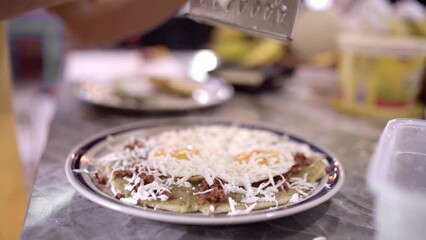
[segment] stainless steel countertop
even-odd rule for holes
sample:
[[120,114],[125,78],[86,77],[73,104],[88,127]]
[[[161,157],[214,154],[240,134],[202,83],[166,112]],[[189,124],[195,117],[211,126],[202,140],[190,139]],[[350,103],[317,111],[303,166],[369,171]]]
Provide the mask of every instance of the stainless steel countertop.
[[315,70],[301,69],[282,90],[256,95],[238,94],[229,102],[219,107],[196,112],[180,114],[179,117],[200,116],[209,116],[246,122],[259,122],[297,134],[328,149],[335,154],[342,163],[346,171],[346,180],[340,192],[329,201],[308,211],[290,217],[259,223],[244,225],[210,227],[169,224],[128,216],[100,206],[84,198],[71,187],[64,175],[64,162],[69,151],[82,140],[102,130],[125,123],[165,117],[141,115],[137,116],[129,116],[94,110],[82,104],[72,97],[68,85],[62,87],[57,113],[53,121],[46,149],[41,160],[21,239],[202,239],[312,239],[321,236],[331,239],[372,239],[374,235],[373,203],[372,197],[366,189],[365,174],[372,152],[385,123],[335,112],[330,105],[332,90],[321,87],[321,84],[310,84],[318,75]]

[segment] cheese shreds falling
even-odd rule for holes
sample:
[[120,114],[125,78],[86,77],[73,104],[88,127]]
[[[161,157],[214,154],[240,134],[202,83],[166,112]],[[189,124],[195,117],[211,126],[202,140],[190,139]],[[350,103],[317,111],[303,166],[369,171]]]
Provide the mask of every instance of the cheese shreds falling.
[[[279,205],[276,195],[280,190],[289,188],[295,190],[290,199],[290,203],[296,202],[307,196],[309,191],[316,187],[316,183],[308,183],[306,174],[300,178],[295,177],[286,179],[283,175],[291,170],[296,163],[295,154],[302,154],[308,158],[319,155],[310,150],[309,146],[289,140],[288,137],[263,130],[251,129],[234,126],[199,126],[178,130],[165,131],[159,134],[144,138],[130,139],[124,149],[118,150],[99,159],[99,163],[109,169],[110,179],[114,179],[115,172],[121,170],[131,171],[130,175],[123,178],[125,182],[123,190],[130,193],[120,199],[127,203],[136,204],[140,201],[167,201],[170,197],[170,189],[176,186],[194,190],[194,186],[188,181],[195,176],[204,179],[210,187],[218,179],[220,183],[220,187],[228,197],[226,198],[229,205],[231,215],[248,213],[254,209],[259,202],[267,202]],[[209,194],[213,189],[209,189],[190,193],[195,196]],[[138,175],[139,172],[143,172],[153,177],[149,181]],[[243,196],[237,201],[230,196],[237,193]],[[112,184],[111,189],[115,195],[120,191]]]

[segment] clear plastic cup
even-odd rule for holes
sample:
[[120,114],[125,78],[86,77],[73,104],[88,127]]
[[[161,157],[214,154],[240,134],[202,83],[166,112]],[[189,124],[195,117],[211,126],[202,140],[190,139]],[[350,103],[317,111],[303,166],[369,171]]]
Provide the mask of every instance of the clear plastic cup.
[[367,182],[370,189],[375,196],[375,215],[377,230],[376,238],[389,240],[396,239],[400,240],[402,239],[419,240],[426,239],[426,121],[414,119],[397,119],[389,121],[383,132],[369,167],[367,175]]

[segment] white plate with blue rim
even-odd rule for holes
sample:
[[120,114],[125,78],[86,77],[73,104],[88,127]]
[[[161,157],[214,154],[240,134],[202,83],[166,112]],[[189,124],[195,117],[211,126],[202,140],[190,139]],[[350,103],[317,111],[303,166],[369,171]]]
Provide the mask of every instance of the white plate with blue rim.
[[[157,80],[157,82],[164,82],[158,86],[174,82],[175,93],[157,90],[162,87],[155,86],[151,83],[153,78],[142,76],[123,76],[105,81],[96,81],[89,79],[82,80],[74,82],[71,87],[74,97],[89,105],[107,109],[117,110],[131,112],[157,113],[158,112],[177,112],[198,110],[212,107],[220,105],[230,100],[234,95],[234,90],[232,86],[226,83],[222,79],[209,76],[202,82],[197,82],[186,78],[170,80],[166,78]],[[190,89],[191,93],[186,92]],[[187,90],[181,91],[187,88]]]
[[[103,132],[89,138],[78,145],[68,155],[65,166],[65,170],[68,181],[81,195],[94,202],[107,208],[123,213],[147,219],[172,223],[200,225],[230,225],[266,221],[293,215],[313,208],[325,202],[334,196],[342,187],[345,175],[341,163],[327,150],[296,135],[280,130],[257,124],[251,124],[222,120],[216,120],[201,118],[175,118],[159,120],[138,122],[116,127]],[[111,153],[111,146],[123,144],[130,136],[137,137],[145,137],[160,133],[167,130],[176,130],[201,125],[210,125],[237,126],[243,128],[264,130],[281,136],[285,135],[292,141],[308,145],[312,151],[322,154],[329,166],[330,171],[318,181],[317,187],[311,192],[309,196],[298,202],[269,209],[255,210],[245,214],[232,215],[226,214],[205,215],[201,213],[179,213],[131,205],[117,199],[97,184],[95,178],[88,173],[96,170],[90,159],[100,158]]]

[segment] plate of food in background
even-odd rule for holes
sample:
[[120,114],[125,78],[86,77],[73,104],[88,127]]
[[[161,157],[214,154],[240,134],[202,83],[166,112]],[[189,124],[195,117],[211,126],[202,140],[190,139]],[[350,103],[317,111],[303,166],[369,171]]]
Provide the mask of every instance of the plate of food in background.
[[219,78],[209,77],[201,82],[194,81],[189,78],[172,78],[158,77],[136,76],[131,76],[127,77],[119,77],[109,81],[91,81],[91,80],[75,82],[72,88],[73,95],[78,99],[82,101],[96,106],[115,109],[132,111],[153,112],[165,112],[195,110],[216,106],[229,100],[233,97],[234,91],[232,86],[226,83]]
[[208,225],[226,225],[265,221],[295,214],[308,210],[328,200],[336,194],[343,185],[344,173],[342,165],[327,151],[301,138],[283,131],[260,125],[199,118],[188,119],[166,119],[159,121],[147,121],[120,126],[87,139],[73,149],[68,156],[65,167],[67,179],[78,192],[90,200],[105,207],[127,214],[148,219],[183,224]]
[[284,66],[282,62],[287,55],[289,50],[287,45],[277,40],[254,37],[244,33],[227,28],[221,27],[213,30],[208,47],[217,55],[220,60],[221,64],[218,68],[213,70],[210,74],[221,78],[234,86],[237,91],[258,92],[277,89],[282,87],[285,81],[294,71],[294,67]]

